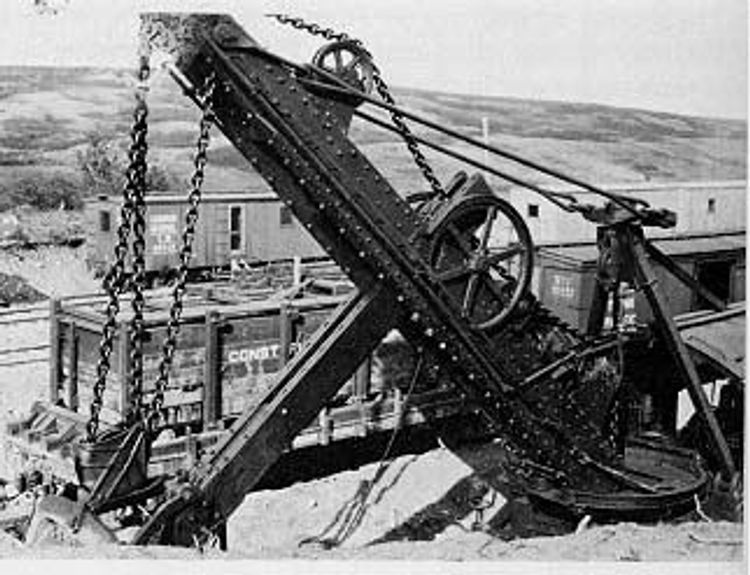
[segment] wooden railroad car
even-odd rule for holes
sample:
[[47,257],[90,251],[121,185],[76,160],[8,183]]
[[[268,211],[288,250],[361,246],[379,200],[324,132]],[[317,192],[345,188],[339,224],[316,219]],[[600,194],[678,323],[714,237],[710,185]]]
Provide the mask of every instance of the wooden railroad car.
[[[249,266],[261,262],[288,260],[298,257],[304,260],[322,259],[324,252],[276,195],[270,192],[206,192],[202,199],[191,263],[192,277],[209,277],[218,270]],[[146,198],[147,209],[146,224],[146,269],[150,280],[165,275],[177,266],[185,213],[188,207],[184,194],[162,193],[149,193]],[[102,195],[86,203],[86,215],[90,233],[88,263],[101,273],[110,265],[117,236],[121,198]]]
[[[545,306],[570,325],[580,330],[586,329],[596,278],[598,251],[596,245],[591,243],[537,246],[533,288]],[[655,240],[654,244],[697,280],[726,302],[745,301],[745,258],[746,234],[743,232],[696,235],[685,235]],[[671,311],[674,316],[706,308],[705,302],[677,280],[656,265],[656,270],[668,299]],[[630,312],[639,323],[648,323],[651,319],[644,297],[640,294],[632,293],[632,307]]]
[[[242,290],[235,284],[192,287],[186,298],[184,313],[157,438],[149,464],[154,475],[189,467],[199,453],[213,445],[237,417],[253,407],[284,365],[343,300],[351,284],[332,291],[330,282],[323,282],[324,293],[316,293],[317,283],[311,282],[305,292],[280,297],[278,290]],[[30,418],[11,426],[8,452],[16,452],[26,465],[16,462],[13,467],[41,469],[45,474],[74,480],[73,459],[65,446],[84,432],[95,383],[105,299],[100,296],[89,300],[56,300],[51,303],[50,332],[51,349],[49,401],[35,407]],[[355,441],[363,452],[384,441],[395,426],[409,428],[408,432],[429,436],[423,410],[428,409],[439,417],[460,416],[463,404],[444,388],[427,387],[419,380],[412,385],[415,362],[410,345],[394,330],[333,399],[289,447],[289,453],[350,440]],[[124,303],[116,334],[101,416],[104,426],[120,422],[130,399],[126,382],[131,362],[128,332],[128,306]],[[149,291],[146,318],[147,340],[144,346],[144,400],[148,405],[153,395],[168,314],[169,295],[166,289]],[[405,402],[407,388],[413,392]]]

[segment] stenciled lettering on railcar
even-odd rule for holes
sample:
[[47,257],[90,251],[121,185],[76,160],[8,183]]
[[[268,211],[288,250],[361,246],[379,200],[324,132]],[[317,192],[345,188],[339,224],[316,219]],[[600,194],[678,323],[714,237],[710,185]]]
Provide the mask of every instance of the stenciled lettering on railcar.
[[553,297],[565,299],[574,299],[576,291],[571,277],[558,274],[554,274],[552,277],[551,293]]
[[241,364],[239,363],[251,364],[254,362],[260,362],[272,359],[276,359],[280,358],[281,346],[278,342],[265,345],[232,350],[228,352],[227,360],[228,364]]
[[148,221],[149,244],[153,255],[167,255],[176,253],[177,249],[177,214],[154,214],[149,216]]

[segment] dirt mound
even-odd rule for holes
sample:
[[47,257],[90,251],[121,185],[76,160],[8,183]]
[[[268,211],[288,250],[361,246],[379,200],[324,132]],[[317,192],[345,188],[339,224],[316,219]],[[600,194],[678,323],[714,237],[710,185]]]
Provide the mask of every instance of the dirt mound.
[[47,296],[38,290],[30,286],[28,282],[23,278],[17,275],[7,274],[0,272],[0,307],[6,307],[11,305],[21,303],[31,303],[41,301],[47,299]]

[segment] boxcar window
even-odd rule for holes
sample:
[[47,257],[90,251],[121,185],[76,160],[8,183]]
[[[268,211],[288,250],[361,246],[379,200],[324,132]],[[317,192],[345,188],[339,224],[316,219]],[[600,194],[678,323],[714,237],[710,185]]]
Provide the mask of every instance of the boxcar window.
[[229,223],[229,243],[230,251],[239,251],[243,249],[243,245],[242,206],[230,206]]
[[111,215],[109,211],[103,210],[99,214],[99,227],[101,232],[109,232],[111,228]]
[[538,218],[539,216],[539,206],[536,204],[528,204],[528,217],[533,218]]
[[708,199],[707,210],[709,214],[711,214],[715,213],[716,209],[716,202],[715,198],[710,198]]
[[280,226],[284,227],[293,225],[293,218],[292,213],[290,208],[286,206],[280,206]]

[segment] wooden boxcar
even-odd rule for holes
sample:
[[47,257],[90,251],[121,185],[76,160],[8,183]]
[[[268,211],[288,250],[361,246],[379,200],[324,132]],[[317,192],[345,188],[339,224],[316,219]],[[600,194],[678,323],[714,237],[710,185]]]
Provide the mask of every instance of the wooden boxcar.
[[[534,287],[542,302],[557,315],[571,325],[581,330],[586,329],[595,284],[598,253],[596,245],[589,243],[567,245],[537,247]],[[724,234],[695,236],[681,236],[655,240],[654,244],[671,257],[689,273],[721,298],[729,302],[745,300],[745,254],[746,236],[744,232]],[[672,314],[676,315],[707,308],[700,298],[663,269],[654,265],[668,299]],[[648,322],[651,318],[645,298],[640,294],[635,294],[635,314],[639,322]]]
[[[323,251],[275,194],[268,192],[257,193],[245,192],[210,192],[203,195],[190,269],[195,273],[229,268],[232,262],[240,266],[268,261],[289,260],[297,256],[305,260],[324,257]],[[151,192],[147,197],[146,236],[146,268],[150,275],[163,274],[177,265],[185,214],[188,206],[184,195]],[[87,221],[91,235],[88,262],[97,270],[104,271],[111,261],[117,237],[121,199],[117,197],[100,196],[86,204]]]

